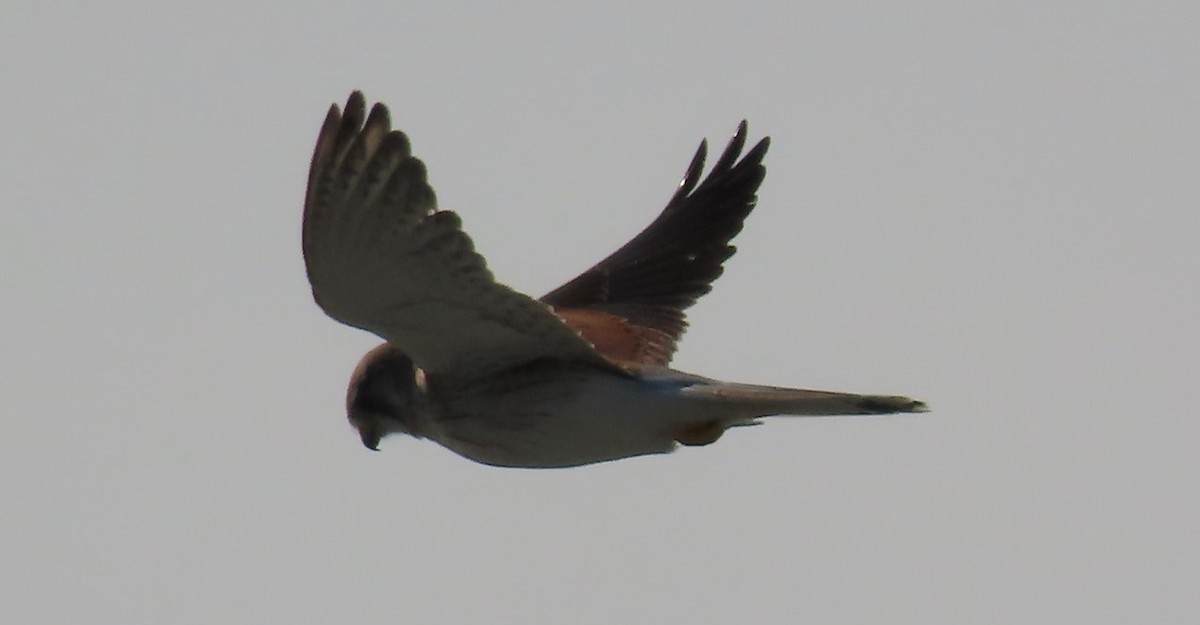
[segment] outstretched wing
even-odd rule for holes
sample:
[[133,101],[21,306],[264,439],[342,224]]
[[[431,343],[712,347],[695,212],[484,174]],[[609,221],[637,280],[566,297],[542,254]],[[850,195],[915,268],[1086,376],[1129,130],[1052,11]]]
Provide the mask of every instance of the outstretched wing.
[[590,363],[604,368],[613,366],[545,305],[496,282],[452,211],[438,211],[434,192],[427,182],[424,164],[412,156],[406,135],[391,129],[387,107],[377,103],[366,116],[364,96],[354,91],[343,112],[332,106],[319,134],[310,169],[302,236],[303,253],[315,300],[329,316],[348,325],[369,330],[405,351],[420,368],[430,372],[469,376],[540,359]]
[[541,299],[611,360],[624,363],[667,365],[686,326],[684,311],[710,290],[712,282],[723,273],[723,264],[737,249],[729,244],[756,203],[756,192],[766,173],[762,160],[769,146],[769,137],[761,140],[738,160],[746,141],[747,125],[744,120],[707,177],[700,183],[707,149],[706,142],[702,142],[675,194],[660,215],[646,229],[610,256]]

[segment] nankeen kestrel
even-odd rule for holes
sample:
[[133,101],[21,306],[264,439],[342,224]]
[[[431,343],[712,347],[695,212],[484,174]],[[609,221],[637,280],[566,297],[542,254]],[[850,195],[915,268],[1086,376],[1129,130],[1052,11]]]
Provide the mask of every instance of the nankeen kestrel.
[[363,96],[355,91],[342,111],[332,106],[321,129],[311,163],[302,234],[303,254],[316,303],[333,319],[380,336],[386,341],[364,356],[351,377],[346,400],[347,416],[368,448],[377,449],[381,438],[395,432],[431,439],[462,456],[485,464],[515,467],[566,467],[671,451],[678,445],[712,444],[730,427],[756,424],[761,417],[879,414],[926,411],[924,403],[901,396],[866,395],[729,383],[674,370],[667,366],[686,325],[684,311],[709,290],[735,249],[730,243],[755,205],[769,142],[765,137],[743,155],[747,129],[744,121],[707,176],[701,179],[707,146],[703,141],[666,208],[644,231],[599,263],[538,300],[497,283],[463,230],[457,213],[439,209],[423,163],[412,155],[407,135],[391,128],[387,107],[376,103],[367,115]]

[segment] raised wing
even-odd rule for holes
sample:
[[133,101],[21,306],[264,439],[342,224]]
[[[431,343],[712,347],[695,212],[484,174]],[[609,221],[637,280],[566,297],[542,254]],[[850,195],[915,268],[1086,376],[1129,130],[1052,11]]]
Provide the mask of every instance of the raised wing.
[[710,290],[712,282],[723,273],[723,264],[737,249],[728,243],[742,229],[744,220],[755,206],[757,190],[766,173],[762,160],[769,146],[769,138],[762,139],[739,160],[746,139],[747,125],[744,120],[707,177],[700,183],[707,147],[702,141],[681,183],[662,213],[640,234],[601,262],[542,298],[610,360],[625,363],[667,365],[686,326],[684,311]]
[[588,363],[608,368],[613,366],[545,305],[495,282],[482,257],[476,253],[455,212],[438,211],[434,192],[427,182],[424,164],[412,156],[406,135],[391,129],[387,107],[377,103],[366,116],[362,93],[352,93],[343,114],[333,105],[319,134],[310,169],[302,236],[303,253],[315,300],[329,316],[348,325],[369,330],[405,351],[418,366],[431,373],[470,376],[541,359]]

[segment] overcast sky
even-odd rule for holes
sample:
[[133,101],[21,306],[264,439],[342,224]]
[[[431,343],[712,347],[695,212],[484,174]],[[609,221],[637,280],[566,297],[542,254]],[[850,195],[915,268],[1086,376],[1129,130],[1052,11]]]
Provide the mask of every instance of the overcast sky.
[[[15,623],[596,623],[1192,623],[1198,610],[1200,481],[1199,363],[1200,5],[1186,2],[818,3],[498,3],[486,6],[395,2],[249,4],[7,2],[0,12],[0,114],[5,126],[0,185],[0,397],[5,423],[0,440],[0,621]],[[456,209],[499,280],[533,294],[544,293],[613,250],[650,221],[671,194],[701,137],[722,146],[741,119],[773,141],[759,202],[715,291],[694,308],[675,366],[719,378],[812,388],[907,394],[929,401],[931,414],[863,419],[776,419],[699,449],[570,470],[504,470],[473,464],[431,443],[391,437],[378,454],[365,451],[342,414],[345,383],[356,361],[377,339],[327,319],[309,295],[298,238],[308,158],[326,109],[356,88],[387,104],[425,162],[443,207]]]

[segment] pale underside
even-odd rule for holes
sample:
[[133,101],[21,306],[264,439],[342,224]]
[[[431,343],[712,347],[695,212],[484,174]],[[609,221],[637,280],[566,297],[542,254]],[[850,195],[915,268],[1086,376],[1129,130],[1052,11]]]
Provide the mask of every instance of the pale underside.
[[410,421],[406,433],[430,439],[473,461],[499,466],[537,468],[569,467],[637,456],[672,452],[678,444],[705,445],[716,441],[728,428],[757,424],[760,417],[778,414],[805,416],[866,415],[924,408],[906,398],[803,390],[728,383],[660,367],[644,367],[637,378],[603,374],[587,368],[555,367],[513,371],[455,388],[431,388],[428,398],[409,407],[420,414]]

